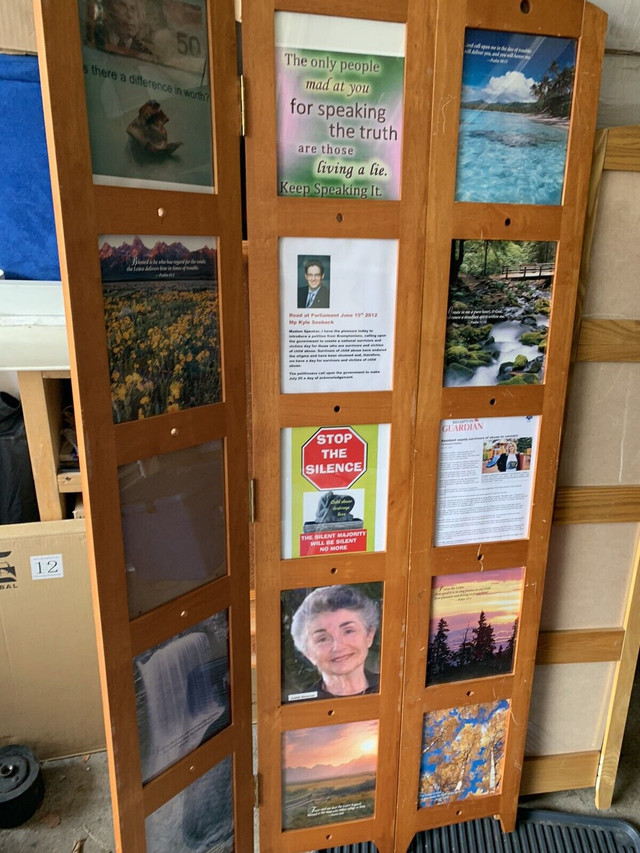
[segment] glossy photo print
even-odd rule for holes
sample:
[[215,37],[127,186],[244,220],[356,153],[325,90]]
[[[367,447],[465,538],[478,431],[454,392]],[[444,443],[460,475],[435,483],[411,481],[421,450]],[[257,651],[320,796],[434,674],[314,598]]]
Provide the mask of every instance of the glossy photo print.
[[278,179],[277,194],[284,197],[319,198],[398,199],[400,195],[402,145],[405,29],[404,24],[278,11],[275,17]]
[[129,614],[132,619],[196,588],[222,577],[227,572],[224,455],[223,441],[217,440],[200,445],[139,460],[118,467],[118,474]]
[[281,593],[282,644],[281,651],[282,679],[282,702],[290,702],[371,694],[379,692],[382,601],[382,583],[356,584],[286,590]]
[[555,243],[482,240],[455,240],[452,244],[445,353],[444,385],[457,387],[503,385],[530,385],[543,383],[551,308],[552,285],[555,272]]
[[455,201],[470,202],[561,205],[574,83],[577,43],[572,39],[473,29],[467,29],[465,40]]
[[233,780],[233,758],[228,756],[145,819],[145,834],[148,853],[175,853],[182,850],[191,853],[234,853]]
[[450,803],[483,796],[499,792],[502,782],[504,755],[510,704],[508,700],[499,700],[492,703],[480,704],[429,712],[423,716],[423,735],[419,782],[418,808],[422,808]]
[[229,623],[227,611],[221,611],[153,648],[136,656],[133,662],[134,679],[143,783],[148,781],[189,753],[230,724],[231,718],[229,653],[228,645]]
[[303,828],[370,817],[374,814],[376,778],[378,759],[378,719],[338,725],[292,730],[282,734],[283,777],[282,782],[282,828],[286,830]]
[[99,246],[111,384],[113,418],[115,423],[140,419],[221,401],[222,395],[219,307],[217,279],[217,240],[213,237],[172,237],[152,235],[100,235]]
[[94,182],[98,184],[213,193],[211,97],[206,9],[206,0],[78,0],[82,45],[83,65]]
[[432,579],[432,586],[426,685],[505,674],[512,671],[517,640],[524,574],[523,568],[438,576]]

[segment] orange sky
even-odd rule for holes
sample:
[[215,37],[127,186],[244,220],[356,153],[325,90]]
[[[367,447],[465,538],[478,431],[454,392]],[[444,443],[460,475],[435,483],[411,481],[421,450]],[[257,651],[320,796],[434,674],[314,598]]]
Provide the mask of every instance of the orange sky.
[[323,764],[339,766],[377,750],[378,720],[370,720],[331,726],[293,730],[285,733],[283,737],[283,760],[285,768],[298,767],[312,767],[317,764]]

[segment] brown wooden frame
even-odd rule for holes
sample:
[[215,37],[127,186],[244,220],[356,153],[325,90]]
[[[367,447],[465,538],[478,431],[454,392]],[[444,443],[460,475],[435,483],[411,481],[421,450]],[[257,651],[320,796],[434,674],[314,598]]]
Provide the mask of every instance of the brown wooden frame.
[[[433,131],[427,224],[427,253],[429,273],[424,284],[430,311],[424,311],[423,320],[416,445],[416,464],[408,608],[404,708],[399,774],[397,851],[405,850],[416,831],[488,815],[499,815],[504,831],[512,830],[515,823],[555,484],[559,442],[570,355],[572,325],[597,102],[599,69],[602,61],[606,16],[591,4],[573,0],[559,6],[551,0],[532,1],[527,15],[516,0],[440,0],[438,7],[438,40],[434,71]],[[563,199],[559,207],[454,202],[461,73],[465,27],[578,38],[578,57]],[[550,331],[544,385],[535,387],[441,388],[451,240],[455,239],[549,240],[558,242]],[[439,428],[441,419],[541,414],[529,539],[515,541],[443,547],[433,547]],[[513,675],[425,687],[425,677],[431,577],[442,574],[525,566],[525,586]],[[501,792],[423,809],[417,809],[423,714],[429,710],[461,706],[499,699],[512,700]]]
[[[555,631],[540,635],[536,663],[582,663],[598,660],[615,662],[615,675],[609,699],[606,726],[601,749],[587,752],[542,756],[527,756],[524,763],[521,793],[538,793],[575,788],[595,787],[596,808],[606,809],[611,806],[627,713],[640,646],[640,542],[629,567],[629,587],[622,625],[606,630],[584,629],[572,631]],[[640,319],[619,320],[582,319],[582,309],[588,278],[601,183],[605,171],[640,171],[640,127],[608,127],[596,133],[581,267],[572,361],[626,363],[640,361]],[[557,490],[553,524],[640,523],[640,485],[613,485],[608,486],[566,486]]]
[[[207,3],[216,186],[213,195],[93,185],[76,0],[44,0],[36,4],[36,26],[57,231],[71,354],[71,373],[76,406],[91,569],[117,850],[138,853],[146,851],[144,818],[209,770],[224,757],[233,755],[235,839],[237,849],[250,850],[253,842],[250,672],[246,399],[240,203],[239,127],[233,3]],[[217,236],[224,402],[129,423],[113,425],[98,248],[98,234],[129,234],[210,235]],[[217,438],[224,439],[227,489],[227,575],[131,621],[128,614],[117,466],[141,458],[197,445]],[[218,611],[229,608],[232,717],[230,726],[145,785],[141,781],[132,657]]]
[[[393,850],[400,719],[403,625],[406,595],[414,417],[417,366],[429,131],[431,42],[433,35],[433,5],[411,0],[389,0],[373,5],[357,0],[314,2],[307,0],[252,4],[244,10],[243,35],[248,102],[247,147],[249,258],[251,314],[254,475],[256,479],[257,507],[255,530],[257,672],[261,850],[265,853],[285,853],[373,840],[382,853]],[[404,122],[401,201],[305,199],[277,198],[276,163],[274,12],[279,10],[406,23]],[[280,394],[278,283],[278,237],[386,238],[399,240],[398,280],[393,389],[387,392],[288,395]],[[385,552],[280,560],[280,429],[297,425],[324,426],[390,422],[391,434],[387,548]],[[280,590],[360,581],[384,581],[381,674],[381,692],[375,695],[280,705]],[[371,818],[283,832],[281,828],[281,737],[284,730],[379,718],[380,724],[375,813]]]

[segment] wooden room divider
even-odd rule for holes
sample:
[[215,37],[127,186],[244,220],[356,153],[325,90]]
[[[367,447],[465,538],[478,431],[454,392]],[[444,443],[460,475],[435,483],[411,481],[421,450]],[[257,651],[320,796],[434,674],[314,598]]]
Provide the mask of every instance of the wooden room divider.
[[127,851],[198,849],[252,849],[253,809],[249,611],[249,520],[244,322],[235,29],[232,3],[155,4],[156,19],[143,18],[141,3],[46,1],[35,6],[57,232],[70,340],[71,362],[89,543],[117,850]]
[[[494,814],[508,831],[514,826],[555,481],[606,16],[582,0],[569,0],[559,9],[549,0],[389,0],[380,4],[257,0],[243,10],[244,85],[237,88],[232,8],[228,2],[129,0],[42,0],[37,16],[45,108],[77,402],[118,851],[243,853],[253,849],[248,541],[252,519],[255,571],[260,851],[293,853],[371,840],[381,853],[402,853],[419,829]],[[238,151],[240,87],[245,101],[253,471],[249,475]]]

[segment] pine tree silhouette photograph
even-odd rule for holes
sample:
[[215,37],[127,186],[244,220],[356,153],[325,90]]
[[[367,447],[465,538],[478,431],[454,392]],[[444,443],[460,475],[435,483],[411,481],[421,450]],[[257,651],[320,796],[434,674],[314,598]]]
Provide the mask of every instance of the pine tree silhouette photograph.
[[507,723],[510,704],[508,700],[499,700],[495,702],[429,712],[423,716],[423,734],[419,784],[418,807],[422,808],[495,793],[501,789]]
[[432,589],[426,685],[486,677],[512,672],[518,632],[519,615],[521,604],[524,568],[514,568],[486,572],[434,577]]

